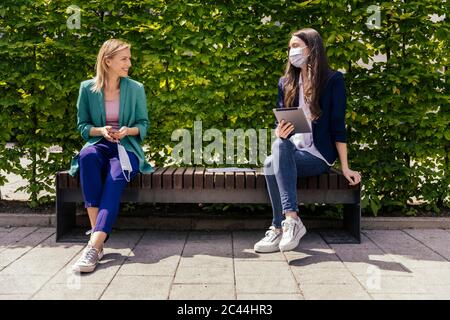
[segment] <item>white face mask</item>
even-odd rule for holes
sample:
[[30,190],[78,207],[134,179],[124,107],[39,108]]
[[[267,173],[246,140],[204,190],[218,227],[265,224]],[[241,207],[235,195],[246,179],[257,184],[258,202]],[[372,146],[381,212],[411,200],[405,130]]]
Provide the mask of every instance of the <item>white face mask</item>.
[[133,169],[128,155],[126,150],[119,142],[117,146],[118,148],[118,154],[120,163],[122,170],[122,172],[127,182],[130,182],[130,175]]
[[297,47],[299,48],[291,48],[289,52],[289,60],[292,65],[298,68],[299,68],[305,65],[308,59],[308,56],[305,56],[303,52],[304,52],[305,47],[303,48]]

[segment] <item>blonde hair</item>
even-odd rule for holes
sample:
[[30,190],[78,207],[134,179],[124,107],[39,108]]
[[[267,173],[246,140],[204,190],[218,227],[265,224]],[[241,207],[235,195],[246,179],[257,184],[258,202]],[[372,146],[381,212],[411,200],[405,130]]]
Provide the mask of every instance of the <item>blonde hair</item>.
[[111,59],[120,51],[131,47],[131,45],[121,40],[115,39],[110,39],[105,41],[99,51],[95,67],[96,67],[96,75],[94,79],[94,84],[91,89],[92,92],[100,93],[106,82],[106,76],[108,72],[108,67],[106,63],[106,59]]

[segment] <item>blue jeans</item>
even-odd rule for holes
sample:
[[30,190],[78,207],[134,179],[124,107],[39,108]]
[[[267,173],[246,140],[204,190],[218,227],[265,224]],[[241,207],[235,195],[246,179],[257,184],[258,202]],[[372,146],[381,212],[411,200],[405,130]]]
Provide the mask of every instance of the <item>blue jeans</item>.
[[266,158],[264,165],[264,170],[267,187],[273,210],[273,218],[272,225],[277,228],[281,228],[281,223],[284,219],[284,214],[289,211],[294,211],[298,213],[297,192],[297,177],[303,177],[319,175],[330,170],[330,166],[323,160],[305,151],[298,150],[290,140],[277,138],[272,146],[272,155]]
[[[80,183],[82,188],[82,192],[86,208],[91,207],[98,207],[99,209],[95,227],[91,232],[101,231],[105,232],[108,240],[119,211],[121,196],[127,182],[123,174],[118,156],[118,152],[117,143],[110,142],[103,137],[99,142],[83,149],[80,153],[79,161],[80,171]],[[133,170],[129,177],[132,178],[139,172],[139,161],[137,157],[134,153],[127,151]]]

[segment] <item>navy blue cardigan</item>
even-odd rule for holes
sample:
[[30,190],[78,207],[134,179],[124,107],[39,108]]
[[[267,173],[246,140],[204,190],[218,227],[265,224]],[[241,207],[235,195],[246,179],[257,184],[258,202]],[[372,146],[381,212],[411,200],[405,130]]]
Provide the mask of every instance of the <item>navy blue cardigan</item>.
[[[345,124],[346,96],[344,78],[342,72],[336,71],[328,80],[323,91],[319,99],[320,107],[322,111],[322,115],[316,120],[312,120],[312,129],[314,144],[319,151],[328,162],[332,163],[337,159],[338,155],[335,142],[347,142],[347,134]],[[278,93],[277,108],[284,108],[284,89],[285,77],[279,79],[278,88]],[[297,91],[293,104],[295,106],[299,106],[299,95]]]

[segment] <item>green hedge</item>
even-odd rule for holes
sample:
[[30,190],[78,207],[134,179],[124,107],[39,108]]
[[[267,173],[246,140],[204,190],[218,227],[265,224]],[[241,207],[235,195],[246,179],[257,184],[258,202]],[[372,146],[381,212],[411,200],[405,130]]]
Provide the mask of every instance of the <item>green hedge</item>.
[[[0,5],[0,97],[2,129],[0,133],[0,169],[18,174],[30,182],[25,189],[31,194],[30,205],[51,201],[53,197],[39,197],[39,191],[46,190],[54,194],[54,172],[68,168],[70,158],[82,147],[82,140],[76,130],[76,100],[80,81],[94,76],[95,59],[99,48],[106,39],[113,37],[125,39],[132,44],[133,66],[130,76],[144,84],[146,89],[151,126],[146,142],[151,146],[148,159],[161,166],[176,143],[171,141],[172,132],[179,128],[192,129],[195,120],[203,121],[203,129],[272,128],[273,116],[270,110],[275,104],[278,78],[282,75],[286,58],[286,48],[291,32],[304,27],[312,27],[319,31],[324,39],[331,66],[346,72],[348,145],[350,167],[362,172],[364,182],[363,207],[376,215],[380,208],[414,214],[416,209],[407,203],[414,197],[427,202],[426,209],[436,211],[449,205],[449,79],[448,74],[449,38],[448,7],[442,0],[377,2],[312,0],[306,1],[265,0],[205,1],[154,0],[142,1],[98,1],[81,4],[81,29],[68,29],[66,22],[70,15],[66,10],[74,2],[65,0],[4,1]],[[371,28],[366,25],[373,13],[368,5],[380,5],[380,28]],[[361,67],[360,60],[366,63],[377,54],[385,55],[388,61],[374,62],[371,69]],[[46,154],[46,148],[53,145],[61,146],[64,152]],[[17,142],[15,149],[7,149],[4,144],[13,139]],[[433,13],[447,18],[436,22],[429,18]],[[31,161],[30,165],[22,166],[19,157],[25,157]],[[4,176],[0,176],[0,185],[6,183]]]

